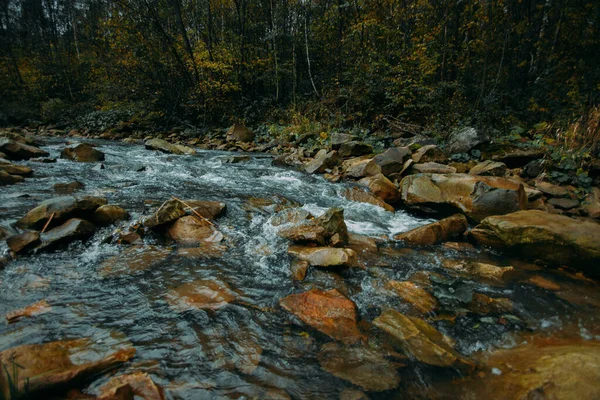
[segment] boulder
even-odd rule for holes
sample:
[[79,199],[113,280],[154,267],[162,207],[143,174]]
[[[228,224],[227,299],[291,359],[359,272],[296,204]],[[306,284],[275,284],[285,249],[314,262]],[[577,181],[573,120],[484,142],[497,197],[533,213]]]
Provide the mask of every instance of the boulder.
[[185,212],[184,206],[179,200],[171,199],[164,202],[154,213],[143,220],[143,225],[147,228],[156,228],[165,224],[176,220],[186,215],[186,210]]
[[255,137],[254,132],[247,128],[244,124],[240,123],[235,123],[226,131],[226,137],[228,141],[249,142],[253,142]]
[[339,156],[343,158],[354,157],[370,154],[373,152],[373,148],[371,145],[361,142],[355,141],[352,141],[341,144],[338,151]]
[[32,158],[37,157],[47,157],[49,153],[36,147],[5,138],[0,138],[0,151],[4,153],[8,159],[13,160],[23,160]]
[[31,317],[37,315],[44,314],[49,312],[53,309],[46,300],[41,300],[37,302],[23,308],[10,312],[6,314],[6,319],[9,324],[15,322],[20,319],[24,317]]
[[469,174],[473,175],[492,176],[497,176],[501,177],[506,175],[507,167],[504,163],[487,160],[478,164],[469,170]]
[[321,245],[331,244],[334,235],[341,245],[348,242],[348,234],[347,227],[344,221],[343,213],[343,209],[334,207],[329,209],[321,216],[315,219],[309,220],[305,220],[302,224],[286,228],[279,231],[278,235],[294,242],[299,243],[315,243]]
[[76,191],[81,190],[85,188],[84,184],[78,181],[72,181],[74,182],[66,183],[58,183],[53,186],[53,188],[57,193],[64,194],[71,194]]
[[456,168],[442,164],[434,162],[423,163],[411,164],[409,171],[410,174],[425,173],[446,174],[455,173],[457,172]]
[[425,145],[416,150],[411,156],[412,160],[416,163],[425,163],[430,162],[443,163],[447,160],[447,156],[440,148],[435,145]]
[[381,169],[375,162],[373,159],[365,158],[354,158],[347,160],[342,163],[342,169],[344,176],[350,178],[359,179],[368,176],[376,175],[381,173]]
[[372,323],[377,327],[386,332],[394,339],[396,344],[410,357],[426,364],[442,367],[454,367],[466,371],[473,369],[474,365],[472,361],[468,360],[453,349],[452,340],[442,334],[433,327],[422,320],[417,318],[406,316],[394,310],[386,310],[377,318]]
[[360,188],[356,187],[345,189],[342,193],[344,197],[351,201],[371,204],[382,208],[390,212],[395,212],[394,207],[393,207],[374,195]]
[[12,252],[16,254],[20,253],[24,253],[34,248],[41,243],[40,238],[40,233],[33,231],[26,231],[26,232],[12,236],[7,239],[7,244],[9,248]]
[[0,170],[2,170],[12,175],[27,176],[31,175],[33,172],[33,170],[27,166],[11,164],[10,163],[8,164],[0,164]]
[[405,301],[409,303],[419,311],[426,314],[433,312],[439,305],[436,299],[428,292],[414,283],[409,281],[395,281],[391,280],[386,285],[386,289],[391,290]]
[[[27,384],[28,396],[38,398],[49,398],[51,393],[56,390],[94,377],[98,374],[108,371],[128,361],[133,357],[135,350],[131,347],[119,349],[109,349],[101,348],[90,339],[79,339],[67,341],[59,341],[42,344],[23,345],[5,350],[0,353],[0,364],[10,369],[14,362],[19,365],[18,374],[18,380],[11,384],[22,390]],[[3,398],[9,400],[15,400],[12,396],[6,373],[1,373],[0,378],[0,388]]]
[[101,152],[86,144],[80,144],[74,147],[68,147],[64,149],[61,153],[61,158],[75,161],[80,162],[96,162],[105,160],[105,155]]
[[341,133],[337,132],[335,132],[331,134],[331,148],[334,150],[338,150],[342,144],[354,141],[357,139],[355,136],[348,134]]
[[196,309],[211,310],[217,310],[224,307],[231,302],[237,299],[240,296],[235,292],[224,282],[214,279],[201,279],[186,283],[170,291],[167,297],[167,301],[175,308],[180,311],[184,311]]
[[194,215],[188,215],[180,218],[170,224],[166,230],[167,237],[179,244],[186,245],[196,245],[204,243],[217,243],[223,240],[223,234],[217,230],[214,226],[205,220],[203,220]]
[[0,169],[0,186],[10,185],[22,182],[25,179],[21,176],[15,175],[12,175],[3,170]]
[[476,146],[490,142],[490,137],[475,128],[469,127],[457,129],[450,133],[447,139],[447,143],[446,148],[448,152],[453,154],[460,153],[467,153]]
[[318,355],[318,359],[322,368],[333,375],[339,378],[347,381],[364,389],[364,390],[377,392],[391,390],[397,387],[400,382],[400,378],[396,370],[397,366],[393,363],[387,360],[379,353],[372,349],[365,347],[350,347],[342,346],[334,342],[323,345]]
[[86,220],[76,218],[72,218],[61,225],[41,234],[41,239],[42,243],[40,248],[46,249],[50,249],[73,242],[77,240],[85,240],[93,236],[96,230],[95,226]]
[[280,300],[279,303],[282,308],[298,317],[301,321],[315,329],[336,340],[339,340],[347,344],[353,344],[364,339],[363,334],[358,330],[357,323],[357,309],[355,304],[336,289],[332,289],[325,291],[315,289],[306,292],[290,295]]
[[112,378],[98,389],[99,395],[96,400],[132,400],[135,398],[140,398],[146,400],[164,400],[164,396],[162,388],[154,383],[148,374],[139,372],[121,375]]
[[465,216],[461,214],[457,214],[433,223],[428,224],[403,233],[395,235],[394,240],[402,241],[411,245],[421,245],[419,246],[431,245],[439,243],[461,235],[468,229],[468,222]]
[[289,255],[299,260],[308,262],[310,266],[319,267],[353,267],[357,266],[357,256],[354,250],[346,248],[322,247],[307,247],[294,245],[289,247],[288,252]]
[[557,266],[567,265],[599,277],[600,253],[600,224],[594,220],[574,219],[568,217],[535,210],[526,210],[504,215],[489,217],[485,219],[470,232],[470,236],[480,244],[502,250],[513,252],[529,258],[540,259]]
[[381,199],[383,201],[392,205],[393,205],[399,202],[401,198],[400,193],[394,184],[387,178],[382,174],[372,176],[363,178],[358,183],[368,188],[369,188],[370,192]]
[[150,139],[145,142],[145,148],[151,150],[157,150],[166,153],[179,155],[186,154],[181,148],[162,139]]
[[97,197],[86,196],[82,197],[65,196],[50,199],[45,201],[27,213],[24,217],[17,221],[16,225],[22,229],[32,229],[41,230],[52,216],[52,221],[48,227],[56,226],[71,218],[76,218],[91,219],[94,211],[99,207],[107,203],[106,199]]
[[429,213],[446,214],[460,212],[472,220],[479,221],[490,215],[502,215],[527,208],[528,201],[523,184],[519,182],[496,177],[487,177],[465,174],[418,174],[405,177],[400,184],[400,190],[401,198],[408,207]]
[[593,187],[586,197],[583,204],[583,208],[587,215],[592,218],[600,219],[600,188]]
[[381,173],[387,177],[391,174],[396,173],[402,171],[404,165],[407,160],[410,159],[411,153],[410,149],[407,147],[394,147],[388,149],[384,152],[374,157],[373,159],[377,165],[381,168]]
[[308,161],[305,165],[304,170],[308,173],[323,173],[339,164],[339,157],[337,151],[332,151],[328,152],[322,148],[315,156],[313,160]]
[[111,225],[117,222],[122,220],[126,220],[130,218],[130,214],[124,209],[116,205],[104,205],[97,208],[94,212],[92,219],[94,222],[101,226]]

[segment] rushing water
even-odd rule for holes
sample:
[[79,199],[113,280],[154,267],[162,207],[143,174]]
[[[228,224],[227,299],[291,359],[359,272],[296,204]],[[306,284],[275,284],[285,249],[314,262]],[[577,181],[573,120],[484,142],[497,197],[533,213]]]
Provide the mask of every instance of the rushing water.
[[[360,319],[369,322],[388,307],[409,313],[410,308],[382,286],[389,279],[403,280],[422,269],[448,276],[440,266],[441,259],[469,257],[508,265],[512,261],[478,249],[463,253],[440,246],[418,250],[390,248],[367,268],[335,272],[311,271],[303,283],[292,282],[286,241],[278,237],[276,229],[269,221],[273,214],[248,206],[248,198],[281,196],[299,203],[316,216],[333,206],[343,207],[350,232],[377,237],[390,236],[430,222],[401,210],[391,214],[376,206],[349,201],[341,194],[350,184],[331,184],[321,177],[271,166],[271,156],[254,154],[249,162],[232,164],[222,162],[226,152],[200,151],[196,156],[174,156],[146,150],[142,146],[96,141],[98,148],[106,154],[105,168],[60,159],[52,164],[26,162],[36,173],[21,184],[3,188],[0,194],[0,224],[11,224],[40,202],[58,195],[51,189],[55,183],[80,180],[86,187],[76,194],[101,196],[131,212],[134,221],[171,196],[187,199],[218,200],[227,204],[227,213],[216,222],[226,238],[228,250],[219,257],[185,257],[174,250],[166,260],[143,271],[107,276],[100,273],[102,262],[124,251],[122,246],[104,243],[115,227],[104,228],[85,244],[77,243],[62,251],[19,258],[0,272],[0,315],[46,298],[53,311],[12,324],[0,323],[0,350],[19,345],[90,336],[100,345],[129,341],[138,350],[133,364],[123,369],[148,371],[156,382],[165,387],[168,398],[277,398],[284,392],[293,398],[337,398],[343,390],[354,386],[322,370],[316,356],[322,344],[332,340],[301,324],[278,306],[279,298],[311,288],[337,288],[357,303]],[[549,335],[567,331],[591,339],[598,339],[598,309],[582,300],[576,305],[546,290],[517,281],[504,285],[489,285],[473,280],[462,280],[457,285],[495,297],[508,297],[515,303],[515,312],[501,319],[459,312],[457,318],[432,318],[433,325],[457,341],[457,349],[468,356],[500,346],[512,346],[519,331],[539,331]],[[182,312],[169,305],[168,294],[173,288],[198,279],[223,281],[240,294],[242,300],[215,311],[194,310]],[[408,367],[399,369],[403,381],[396,391],[372,395],[387,398],[429,397],[435,390],[436,382],[457,375],[406,361]],[[554,274],[550,277],[573,293],[589,287],[565,275]],[[66,144],[55,139],[44,146],[56,158]],[[106,380],[102,377],[91,389]]]

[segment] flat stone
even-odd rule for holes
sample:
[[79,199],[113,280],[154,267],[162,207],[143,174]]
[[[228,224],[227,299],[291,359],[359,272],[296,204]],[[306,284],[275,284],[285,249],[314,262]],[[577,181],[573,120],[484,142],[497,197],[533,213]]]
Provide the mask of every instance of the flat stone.
[[469,170],[469,174],[473,175],[492,176],[497,176],[501,177],[506,175],[507,171],[507,166],[503,163],[490,160],[486,160],[478,164]]
[[365,203],[374,205],[382,208],[387,211],[392,212],[396,211],[393,207],[374,195],[358,187],[353,187],[343,190],[342,194],[345,198],[351,201]]
[[579,206],[579,201],[574,199],[562,198],[550,198],[547,202],[547,204],[551,204],[553,206],[564,210],[568,210],[576,207]]
[[421,312],[426,314],[434,311],[439,305],[436,299],[428,292],[414,283],[409,281],[395,281],[391,280],[386,284],[386,288],[392,291],[402,298],[405,301],[409,303]]
[[394,240],[402,241],[411,245],[431,245],[439,243],[461,235],[468,229],[468,222],[464,215],[460,214],[455,215],[414,229],[407,232],[401,233],[394,236]]
[[535,184],[536,188],[545,194],[549,196],[556,197],[566,197],[569,193],[567,188],[549,183],[544,181],[536,181]]
[[319,267],[353,267],[357,266],[357,256],[353,249],[326,247],[306,247],[294,245],[289,247],[288,252],[289,255],[303,261],[308,262],[310,266]]
[[410,166],[409,173],[413,174],[422,173],[448,174],[457,172],[455,168],[442,164],[434,162],[428,162],[426,163],[422,163],[414,164],[414,163]]

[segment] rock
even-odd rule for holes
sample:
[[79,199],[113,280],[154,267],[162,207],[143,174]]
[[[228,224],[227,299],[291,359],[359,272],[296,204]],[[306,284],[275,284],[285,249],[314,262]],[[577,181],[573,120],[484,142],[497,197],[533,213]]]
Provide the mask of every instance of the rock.
[[293,259],[290,264],[290,269],[292,276],[295,281],[302,281],[305,279],[308,269],[310,265],[308,261],[302,261],[297,259]]
[[408,244],[415,245],[431,245],[446,241],[454,237],[462,235],[468,228],[468,222],[464,215],[460,214],[457,214],[433,223],[428,224],[403,233],[397,234],[394,238],[394,240],[404,241]]
[[339,158],[338,154],[335,150],[328,152],[326,150],[322,149],[315,155],[314,159],[306,163],[304,169],[306,172],[311,174],[316,173],[325,173],[327,169],[331,169],[336,166],[339,162]]
[[126,220],[130,218],[130,214],[124,209],[116,205],[103,205],[94,211],[93,217],[93,221],[99,225],[104,226],[111,225],[117,222],[122,220]]
[[424,163],[431,162],[442,163],[447,160],[447,155],[440,149],[435,145],[428,145],[421,147],[412,154],[412,160],[416,163]]
[[450,166],[433,162],[426,162],[428,163],[411,164],[409,171],[410,174],[425,173],[446,174],[455,173],[456,169]]
[[228,163],[230,164],[247,162],[251,160],[251,157],[246,155],[233,155],[235,156],[224,157],[220,158],[221,162],[224,163]]
[[61,225],[41,234],[41,239],[42,243],[40,248],[47,249],[52,249],[72,242],[78,240],[87,240],[95,233],[96,229],[94,225],[84,219],[72,218]]
[[140,398],[146,400],[164,400],[163,389],[154,383],[148,374],[140,372],[136,372],[130,374],[120,375],[112,378],[98,389],[100,393],[96,400],[132,400],[135,398]]
[[400,190],[401,198],[408,207],[431,213],[447,214],[451,212],[457,212],[462,213],[472,220],[479,221],[488,216],[505,214],[520,210],[526,209],[528,200],[523,185],[519,182],[496,177],[487,177],[464,174],[418,174],[405,177],[400,184]]
[[547,200],[547,204],[549,204],[560,209],[567,210],[574,208],[578,206],[579,206],[579,201],[574,199],[564,198],[549,198],[551,199]]
[[305,159],[303,155],[297,152],[294,152],[290,154],[282,154],[276,157],[272,161],[272,165],[282,167],[288,167],[293,168],[299,170],[303,169],[305,163]]
[[195,149],[191,148],[191,147],[180,144],[174,144],[175,148],[177,148],[182,154],[189,155],[194,155],[197,153]]
[[32,158],[37,157],[45,157],[49,155],[49,153],[36,147],[26,144],[15,141],[10,139],[0,138],[0,151],[5,153],[7,159],[14,160],[23,160]]
[[6,319],[9,324],[15,322],[21,318],[26,317],[31,317],[37,315],[44,314],[50,312],[52,309],[46,300],[41,300],[37,302],[21,309],[10,312],[6,314]]
[[543,181],[536,181],[535,184],[536,188],[545,194],[552,197],[564,197],[568,196],[569,192],[567,188],[556,185]]
[[10,185],[22,182],[25,179],[21,176],[15,175],[12,175],[3,170],[0,170],[0,186]]
[[343,295],[336,289],[331,289],[326,291],[322,291],[317,289],[313,289],[306,292],[290,295],[280,300],[279,303],[282,308],[298,317],[301,321],[334,339],[339,340],[347,344],[353,344],[365,338],[357,328],[357,312],[356,305],[349,299]]
[[357,266],[357,257],[355,251],[347,248],[321,247],[307,247],[294,245],[289,247],[288,252],[289,255],[298,259],[298,260],[308,262],[310,266],[319,267],[353,267]]
[[32,174],[33,170],[30,168],[26,166],[11,164],[0,164],[0,170],[2,170],[9,174],[13,175],[24,176],[28,176]]
[[66,183],[58,183],[53,186],[53,188],[57,193],[64,194],[71,194],[76,191],[81,190],[85,188],[84,184],[78,181],[72,181],[74,182]]
[[422,320],[417,318],[406,316],[394,310],[386,310],[377,318],[372,322],[375,326],[388,333],[391,337],[395,339],[396,344],[409,356],[421,362],[431,365],[442,367],[454,367],[463,370],[469,370],[473,369],[474,365],[471,361],[463,357],[452,348],[451,339],[447,338],[433,327]]
[[22,229],[34,229],[41,230],[52,216],[52,220],[48,228],[58,225],[71,218],[76,218],[91,219],[94,211],[99,207],[107,203],[106,199],[97,197],[88,196],[80,197],[66,196],[49,199],[43,202],[27,213],[24,217],[17,221],[16,225]]
[[409,281],[395,281],[391,280],[386,285],[386,289],[393,291],[404,300],[412,305],[421,312],[427,314],[433,312],[438,306],[437,300],[425,290],[414,283]]
[[162,152],[171,154],[180,155],[185,154],[182,148],[176,145],[170,143],[164,140],[155,138],[148,140],[144,143],[146,149],[153,150],[157,150]]
[[381,173],[381,169],[375,162],[373,159],[365,158],[367,159],[359,158],[354,158],[347,160],[342,163],[342,168],[344,176],[350,178],[359,179],[368,176],[376,175]]
[[478,164],[469,170],[469,174],[473,175],[492,176],[496,176],[500,177],[505,176],[507,172],[507,168],[505,164],[500,162],[495,162],[490,160],[486,160]]
[[465,127],[467,128],[458,129],[451,132],[447,139],[446,149],[452,154],[463,153],[467,153],[472,149],[481,144],[489,143],[490,139],[487,135],[476,129],[471,127]]
[[541,160],[535,160],[531,161],[524,166],[523,172],[524,176],[530,178],[537,178],[544,170],[544,160],[539,159]]
[[585,200],[583,203],[583,208],[587,215],[591,218],[600,219],[600,189],[593,186],[591,190],[587,195]]
[[209,279],[201,279],[186,283],[169,292],[167,301],[173,306],[180,311],[184,311],[192,309],[215,310],[222,308],[239,297],[237,293],[231,290],[225,282]]
[[478,314],[504,314],[513,312],[513,303],[509,299],[505,298],[491,298],[483,294],[473,293],[472,301],[468,304],[467,308],[471,311]]
[[102,277],[107,277],[138,272],[153,268],[160,264],[168,258],[172,251],[154,246],[136,245],[127,248],[119,254],[109,258],[102,263],[98,272]]
[[335,132],[331,134],[331,148],[334,150],[338,150],[342,144],[354,141],[357,139],[355,136],[348,134],[341,133],[337,132]]
[[338,151],[339,156],[343,158],[354,157],[370,154],[373,152],[373,148],[371,145],[356,141],[352,141],[341,144]]
[[529,258],[540,259],[557,266],[566,265],[596,275],[600,275],[598,268],[600,264],[600,236],[600,224],[592,220],[576,219],[535,210],[527,210],[506,215],[489,217],[484,220],[470,232],[470,236],[480,244],[494,248],[514,252]]
[[285,209],[279,212],[270,219],[270,224],[274,226],[279,226],[289,224],[299,225],[304,223],[311,219],[314,219],[314,216],[309,212],[303,209],[299,208],[293,208],[289,209]]
[[401,198],[400,193],[394,184],[387,178],[382,174],[372,176],[363,178],[358,183],[368,188],[372,193],[383,201],[392,205],[398,203]]
[[105,155],[101,152],[86,144],[80,144],[74,147],[68,147],[64,149],[61,153],[61,158],[75,161],[80,162],[96,162],[105,160]]
[[254,142],[255,135],[252,131],[247,128],[244,124],[240,123],[234,123],[228,130],[226,133],[226,137],[228,141],[250,142]]
[[[184,200],[186,207],[186,212],[190,215],[199,215],[204,218],[212,220],[217,218],[221,216],[227,211],[227,206],[224,202],[201,200]],[[190,209],[186,206],[193,207]]]
[[346,189],[341,193],[344,197],[351,201],[371,204],[382,208],[390,212],[395,212],[394,207],[393,207],[382,200],[381,199],[362,189],[357,187],[354,187]]
[[40,238],[40,233],[33,231],[26,231],[24,233],[12,236],[7,239],[8,246],[12,252],[16,254],[20,253],[24,253],[34,248],[41,243]]
[[535,276],[530,277],[526,282],[547,290],[552,291],[558,291],[562,288],[559,285],[542,277],[538,275],[533,275]]
[[[89,339],[77,339],[79,340],[60,341],[41,344],[23,345],[5,350],[0,353],[0,365],[11,366],[14,360],[20,367],[18,371],[18,381],[14,383],[21,390],[27,383],[28,391],[28,396],[39,398],[47,398],[52,391],[74,383],[84,381],[118,366],[130,360],[136,351],[130,346],[116,351],[99,348]],[[2,391],[3,398],[9,400],[14,399],[10,392],[6,376],[3,372],[0,376],[0,387]]]
[[510,149],[499,154],[495,154],[491,156],[491,160],[496,161],[502,162],[507,165],[508,168],[519,168],[523,167],[533,160],[537,160],[543,158],[545,154],[544,150],[538,149]]
[[154,229],[165,224],[176,220],[186,215],[186,210],[185,212],[184,206],[179,200],[171,199],[166,201],[150,216],[144,219],[142,223],[146,228],[150,228]]
[[184,216],[171,223],[167,228],[166,233],[169,238],[182,245],[196,245],[204,243],[217,243],[222,241],[224,237],[222,233],[218,231],[215,227],[205,220],[200,219],[194,215],[187,216]]
[[381,173],[385,176],[402,171],[404,165],[406,161],[410,159],[411,153],[410,149],[407,147],[394,147],[388,149],[384,152],[374,157],[373,159],[377,165],[381,168]]
[[490,281],[503,282],[505,274],[514,271],[513,266],[503,267],[495,266],[495,265],[478,262],[451,260],[447,259],[442,261],[442,265],[444,268],[452,270],[460,275],[470,278],[484,279]]
[[349,347],[341,346],[336,343],[326,343],[321,349],[318,355],[319,362],[322,368],[333,375],[339,378],[347,381],[364,389],[364,390],[377,392],[391,390],[397,387],[400,382],[400,378],[396,370],[397,366],[393,363],[387,360],[379,353],[369,348],[363,347]]
[[321,216],[315,219],[307,220],[301,224],[283,229],[278,232],[278,235],[282,237],[297,243],[315,243],[321,245],[325,245],[330,243],[333,236],[337,234],[341,244],[347,243],[348,239],[348,234],[347,227],[344,221],[343,214],[343,209],[339,208],[330,208]]

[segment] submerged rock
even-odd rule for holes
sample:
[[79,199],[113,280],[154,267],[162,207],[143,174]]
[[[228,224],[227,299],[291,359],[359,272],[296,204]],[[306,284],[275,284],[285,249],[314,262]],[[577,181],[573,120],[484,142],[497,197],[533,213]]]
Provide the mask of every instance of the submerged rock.
[[290,246],[288,250],[289,255],[298,259],[298,260],[308,262],[310,266],[319,267],[333,267],[338,266],[349,267],[353,267],[357,266],[357,256],[354,250],[344,248],[324,247],[314,247]]
[[594,220],[574,219],[567,217],[535,210],[527,210],[506,215],[489,217],[485,219],[470,232],[470,236],[480,244],[494,248],[516,253],[529,258],[540,259],[557,266],[566,265],[597,276],[600,275],[598,267],[600,263],[600,224]]
[[96,162],[105,160],[105,154],[86,144],[80,144],[74,147],[68,147],[64,149],[61,153],[61,158],[75,161],[80,162]]
[[46,300],[40,300],[40,301],[20,309],[10,312],[6,314],[6,319],[9,324],[15,322],[20,319],[24,317],[31,317],[37,315],[44,314],[49,312],[53,309]]
[[117,255],[107,259],[100,265],[99,274],[104,277],[114,276],[138,272],[152,268],[166,260],[171,253],[170,250],[153,246],[135,245],[125,249]]
[[289,295],[279,301],[280,306],[296,316],[306,324],[318,330],[334,339],[350,344],[360,341],[363,337],[357,326],[357,312],[356,305],[349,299],[335,289],[324,291],[314,289],[307,292]]
[[27,213],[24,217],[17,221],[16,225],[20,228],[25,229],[34,229],[41,230],[52,216],[50,227],[58,225],[71,218],[76,218],[91,219],[94,211],[101,206],[107,204],[106,199],[102,198],[89,196],[81,197],[66,196],[50,199],[45,201]]
[[[40,396],[37,398],[46,398],[54,390],[89,379],[98,374],[114,368],[128,361],[133,357],[135,350],[131,347],[115,350],[98,349],[90,339],[77,339],[79,340],[60,341],[41,344],[25,345],[8,349],[0,352],[0,365],[11,366],[14,360],[20,367],[18,373],[18,381],[13,383],[21,392],[26,385],[28,396]],[[0,386],[4,399],[13,400],[6,374],[2,373],[0,377]]]
[[363,347],[349,347],[341,346],[336,343],[329,343],[324,345],[318,355],[319,362],[322,368],[336,377],[343,379],[368,391],[384,391],[391,390],[397,387],[400,382],[400,378],[396,370],[397,365],[387,360],[379,353],[369,348]]
[[205,279],[201,279],[186,283],[170,291],[167,298],[168,302],[180,311],[185,311],[191,309],[216,310],[225,306],[239,297],[237,293],[230,289],[226,283],[217,280]]
[[66,183],[58,183],[53,186],[53,188],[57,193],[64,194],[70,194],[76,191],[81,190],[85,188],[84,184],[78,181],[72,181],[74,182]]
[[433,223],[428,224],[403,233],[397,234],[394,239],[413,245],[431,245],[446,241],[454,237],[462,235],[468,228],[468,222],[464,215],[460,214],[457,214]]
[[502,282],[504,281],[504,275],[515,270],[512,266],[502,267],[484,263],[460,260],[453,260],[447,259],[442,261],[442,266],[457,273],[466,277],[473,278],[482,279],[491,281]]
[[164,396],[162,388],[154,383],[148,374],[140,372],[136,372],[130,374],[120,375],[112,378],[106,383],[99,388],[99,395],[96,400],[132,400],[135,398],[140,398],[146,400],[164,400]]
[[438,306],[437,300],[428,292],[414,283],[409,281],[390,281],[386,284],[386,288],[394,292],[404,300],[412,305],[421,312],[426,314],[434,311]]

